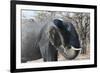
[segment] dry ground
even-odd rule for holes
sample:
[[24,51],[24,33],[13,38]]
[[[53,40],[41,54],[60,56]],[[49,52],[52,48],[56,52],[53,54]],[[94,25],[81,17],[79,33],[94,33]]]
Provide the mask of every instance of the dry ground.
[[[90,57],[89,53],[87,54],[81,54],[75,59],[73,60],[83,60],[91,58]],[[67,61],[60,53],[58,56],[58,61]],[[43,62],[43,58],[40,59],[32,61],[27,62],[29,63],[40,62]]]

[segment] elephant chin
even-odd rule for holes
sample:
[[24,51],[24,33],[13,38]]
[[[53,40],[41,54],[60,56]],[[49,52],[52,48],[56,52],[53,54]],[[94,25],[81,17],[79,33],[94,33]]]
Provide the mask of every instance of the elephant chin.
[[71,47],[70,49],[66,49],[66,52],[63,52],[62,55],[68,60],[72,60],[76,58],[77,58],[81,51],[81,48],[77,48]]

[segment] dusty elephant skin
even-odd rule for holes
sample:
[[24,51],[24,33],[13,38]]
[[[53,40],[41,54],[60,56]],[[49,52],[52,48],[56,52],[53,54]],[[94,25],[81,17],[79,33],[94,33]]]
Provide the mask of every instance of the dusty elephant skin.
[[21,29],[22,27],[21,32],[22,30],[21,35],[21,62],[25,62],[38,59],[41,58],[41,54],[39,48],[40,47],[38,47],[34,49],[34,45],[38,36],[39,32],[39,28],[38,30],[36,30],[38,27],[38,25],[36,25],[35,21],[29,20],[22,20],[22,24]]

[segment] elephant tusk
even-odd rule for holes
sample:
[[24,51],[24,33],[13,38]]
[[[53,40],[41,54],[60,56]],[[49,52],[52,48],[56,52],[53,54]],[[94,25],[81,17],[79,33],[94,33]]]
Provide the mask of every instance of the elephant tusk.
[[82,50],[82,48],[75,48],[71,46],[71,49],[76,50]]

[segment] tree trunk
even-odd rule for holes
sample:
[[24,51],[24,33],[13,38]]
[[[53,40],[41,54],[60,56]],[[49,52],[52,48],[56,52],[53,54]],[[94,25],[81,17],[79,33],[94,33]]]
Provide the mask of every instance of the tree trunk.
[[86,51],[87,45],[86,44],[86,40],[82,40],[82,49],[81,54],[86,54],[87,52]]

